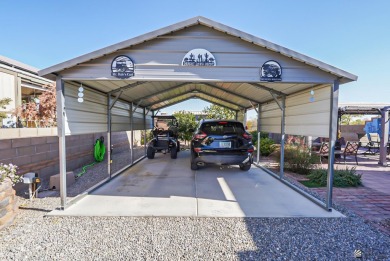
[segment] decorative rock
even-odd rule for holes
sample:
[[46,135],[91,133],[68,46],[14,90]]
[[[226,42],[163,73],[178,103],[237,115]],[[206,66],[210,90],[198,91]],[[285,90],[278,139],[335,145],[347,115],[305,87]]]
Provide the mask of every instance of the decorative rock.
[[12,224],[16,216],[17,210],[17,202],[15,194],[15,190],[12,187],[12,183],[8,180],[7,179],[0,183],[0,230]]

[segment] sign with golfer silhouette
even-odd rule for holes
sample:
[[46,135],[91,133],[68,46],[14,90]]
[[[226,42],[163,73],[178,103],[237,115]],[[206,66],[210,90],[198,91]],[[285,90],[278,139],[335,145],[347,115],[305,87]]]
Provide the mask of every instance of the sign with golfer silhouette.
[[194,49],[190,51],[183,57],[182,64],[184,66],[216,66],[216,61],[214,56],[208,51],[204,49]]
[[275,61],[271,60],[265,62],[261,68],[260,73],[260,80],[263,81],[270,81],[268,82],[280,81],[282,80],[281,75],[282,77],[282,69],[279,63]]

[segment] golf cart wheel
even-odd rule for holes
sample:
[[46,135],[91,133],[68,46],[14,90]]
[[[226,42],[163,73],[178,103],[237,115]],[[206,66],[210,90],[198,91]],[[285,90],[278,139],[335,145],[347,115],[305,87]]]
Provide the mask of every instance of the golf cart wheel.
[[147,150],[147,155],[148,159],[153,159],[155,155],[155,151],[153,147],[148,147]]
[[171,152],[170,150],[171,155],[171,159],[176,159],[177,157],[177,151],[176,146],[175,148],[171,148]]
[[244,171],[248,171],[251,167],[251,164],[242,164],[238,166],[240,167],[240,169]]
[[180,152],[180,143],[181,142],[177,141],[177,152]]
[[191,152],[191,170],[197,170],[199,167],[195,161],[195,157],[193,152]]

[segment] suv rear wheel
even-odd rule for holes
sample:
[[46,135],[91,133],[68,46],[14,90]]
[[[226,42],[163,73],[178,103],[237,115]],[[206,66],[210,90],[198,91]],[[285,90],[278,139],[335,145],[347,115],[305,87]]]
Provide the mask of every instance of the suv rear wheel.
[[191,154],[191,170],[197,170],[199,167],[196,163],[194,159],[195,159],[194,154],[193,156],[193,151]]
[[244,171],[248,171],[251,167],[251,164],[242,164],[238,166],[240,167],[240,169]]

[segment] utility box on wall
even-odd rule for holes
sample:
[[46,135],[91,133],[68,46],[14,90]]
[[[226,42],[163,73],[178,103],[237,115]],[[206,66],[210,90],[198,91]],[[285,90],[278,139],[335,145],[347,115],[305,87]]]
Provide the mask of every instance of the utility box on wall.
[[[60,188],[60,174],[57,174],[50,177],[50,179],[49,188],[53,190],[59,190]],[[75,179],[74,174],[73,172],[67,172],[66,175],[66,181],[67,187],[68,187],[75,183]]]

